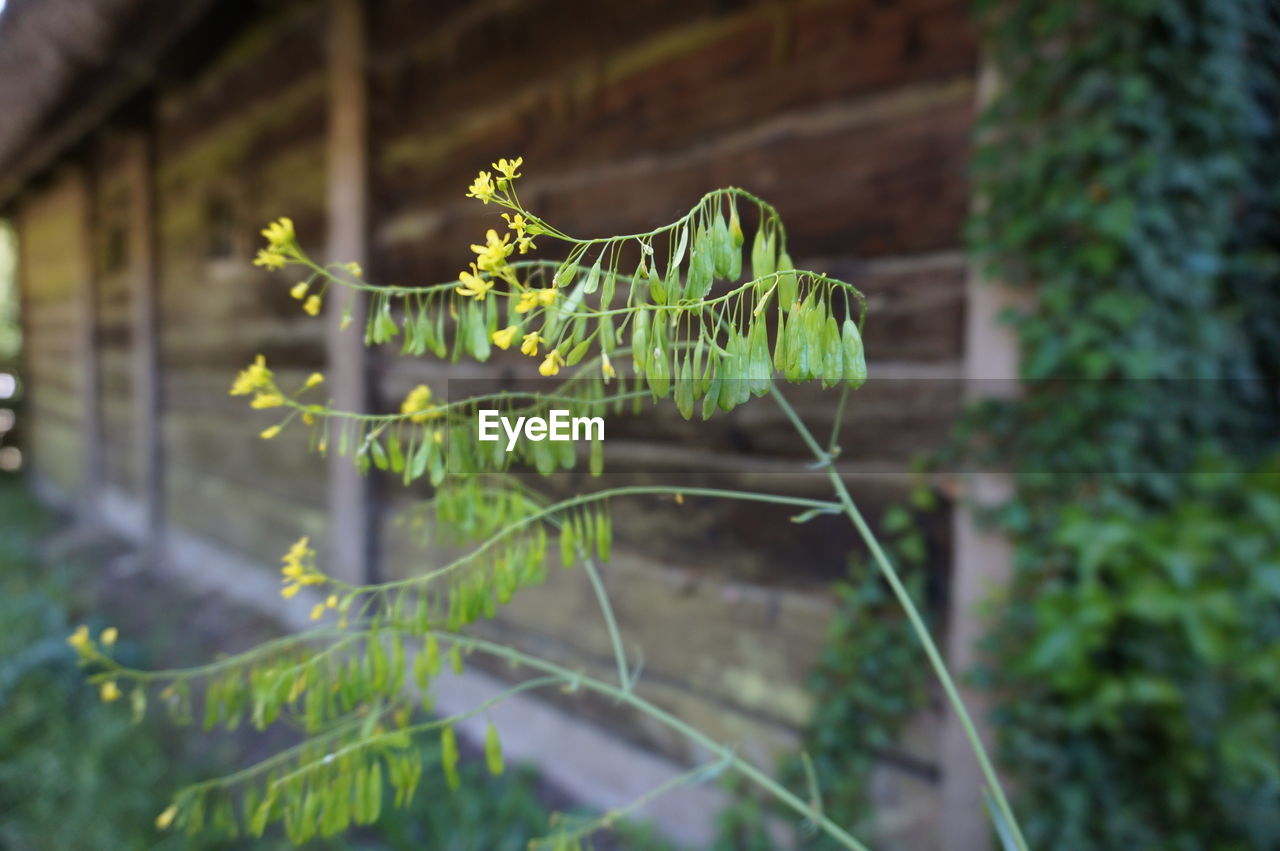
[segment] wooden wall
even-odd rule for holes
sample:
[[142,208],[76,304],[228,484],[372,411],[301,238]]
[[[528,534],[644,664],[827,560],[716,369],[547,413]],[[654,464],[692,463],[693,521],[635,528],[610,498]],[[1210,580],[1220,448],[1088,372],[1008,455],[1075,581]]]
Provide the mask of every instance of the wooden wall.
[[[635,232],[670,221],[707,190],[732,183],[775,202],[788,225],[796,264],[845,276],[872,298],[867,345],[874,375],[900,377],[856,393],[841,462],[871,516],[905,491],[909,458],[943,439],[957,405],[965,274],[959,236],[969,197],[964,175],[973,116],[977,50],[964,2],[869,2],[568,4],[551,2],[467,4],[429,19],[411,15],[411,2],[376,3],[371,26],[373,276],[400,283],[446,280],[464,266],[467,245],[496,223],[496,213],[463,196],[469,177],[500,156],[525,156],[521,198],[562,229],[583,237]],[[804,681],[823,639],[830,604],[825,588],[858,545],[841,521],[793,527],[785,511],[691,499],[683,505],[619,500],[614,508],[624,554],[606,569],[624,631],[645,652],[646,694],[763,760],[789,746],[811,709]],[[667,407],[645,412],[641,424],[611,421],[606,454],[664,480],[824,494],[823,479],[803,472],[804,454],[777,410],[763,400],[706,424],[685,424]],[[564,574],[501,612],[495,631],[563,660],[606,674],[610,663],[605,632],[582,577]],[[391,402],[420,380],[435,386],[483,371],[401,359],[390,348],[376,354],[382,397]],[[925,722],[897,779],[912,785],[935,756],[932,725]],[[829,429],[832,396],[797,388],[795,401],[817,429]],[[410,572],[421,557],[392,530],[388,570]],[[937,566],[945,569],[949,530],[945,522],[930,530]],[[682,743],[641,727],[640,738],[683,759]],[[550,486],[566,490],[584,483],[565,476]],[[486,372],[517,369],[500,358]]]
[[23,364],[26,375],[26,433],[31,464],[51,485],[67,497],[78,493],[84,477],[85,458],[81,430],[84,414],[84,376],[81,342],[82,289],[85,281],[83,236],[84,190],[78,174],[66,169],[31,191],[24,199],[18,220],[20,246],[24,340]]
[[[961,228],[969,198],[964,174],[974,109],[977,45],[960,0],[594,3],[517,0],[423,4],[409,0],[367,0],[370,278],[390,284],[430,283],[454,278],[496,213],[462,196],[474,172],[501,156],[525,156],[522,199],[568,233],[603,235],[647,229],[678,217],[709,188],[740,185],[774,202],[787,223],[796,264],[850,279],[870,296],[867,349],[875,382],[855,395],[840,464],[870,514],[904,494],[910,457],[943,438],[958,406],[965,299]],[[165,512],[170,524],[275,569],[280,553],[301,533],[322,539],[326,526],[326,468],[296,428],[266,442],[255,435],[276,420],[226,393],[234,373],[261,352],[287,385],[325,366],[324,322],[303,315],[283,279],[250,266],[261,225],[291,215],[308,250],[326,255],[326,4],[275,2],[190,75],[156,84],[149,130],[154,141]],[[844,524],[829,520],[795,528],[784,511],[691,500],[617,503],[619,550],[606,575],[628,643],[644,648],[646,695],[762,762],[792,746],[812,707],[803,683],[820,648],[831,603],[828,586],[858,545]],[[73,345],[80,271],[77,182],[65,175],[30,190],[21,203],[33,467],[61,490],[78,489],[84,398]],[[660,409],[611,433],[607,454],[654,478],[825,495],[778,413],[762,399],[699,429]],[[132,184],[108,127],[91,144],[96,351],[107,483],[137,493],[128,311],[129,275],[140,259],[119,249]],[[582,575],[558,572],[545,587],[524,593],[488,629],[537,652],[605,674],[611,665],[604,630]],[[937,756],[933,717],[915,723],[901,759],[887,758],[879,787],[886,809],[929,809]],[[386,349],[372,354],[375,400],[391,407],[420,380],[444,391],[449,380],[510,372],[509,359],[485,367],[409,361]],[[413,548],[396,519],[413,495],[383,487],[384,575],[403,575],[432,557]],[[679,760],[693,756],[666,734],[579,700],[577,710]],[[951,527],[944,516],[929,526],[937,604],[945,593]],[[794,393],[798,409],[820,430],[830,426],[831,397],[802,388]],[[549,484],[559,490],[591,485],[567,475]]]
[[264,223],[286,214],[294,218],[309,250],[322,250],[324,218],[324,5],[290,4],[254,22],[191,80],[160,90],[156,123],[160,295],[159,332],[168,517],[176,528],[200,534],[274,568],[282,552],[303,533],[322,538],[324,527],[324,464],[309,456],[304,432],[294,429],[269,442],[257,439],[257,432],[277,421],[276,411],[248,412],[245,399],[228,396],[229,380],[258,354],[263,353],[285,387],[299,383],[324,363],[321,324],[302,313],[283,279],[250,265]]

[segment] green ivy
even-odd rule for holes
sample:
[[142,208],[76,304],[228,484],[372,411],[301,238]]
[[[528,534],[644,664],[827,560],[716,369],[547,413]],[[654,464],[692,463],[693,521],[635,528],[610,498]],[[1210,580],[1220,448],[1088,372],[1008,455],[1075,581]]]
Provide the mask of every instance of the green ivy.
[[965,444],[1019,473],[1016,497],[994,516],[1017,546],[1016,578],[999,607],[984,678],[1004,700],[998,715],[1005,763],[1018,779],[1020,815],[1032,847],[1110,849],[1280,848],[1280,677],[1276,668],[1280,597],[1277,593],[1277,468],[1264,460],[1276,445],[1280,365],[1280,173],[1276,163],[1280,28],[1275,7],[1262,1],[1118,0],[1106,4],[1018,0],[978,4],[986,45],[1000,72],[999,93],[984,117],[975,157],[976,189],[984,204],[971,221],[972,248],[995,280],[1034,291],[1031,306],[1007,315],[1020,342],[1024,393],[1017,401],[986,403],[962,427]]

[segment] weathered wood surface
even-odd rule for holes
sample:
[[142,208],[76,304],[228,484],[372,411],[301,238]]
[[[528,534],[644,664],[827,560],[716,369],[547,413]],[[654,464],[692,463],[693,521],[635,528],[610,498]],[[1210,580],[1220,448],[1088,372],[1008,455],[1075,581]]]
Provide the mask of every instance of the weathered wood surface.
[[79,250],[82,225],[74,174],[65,171],[23,198],[18,221],[25,269],[22,275],[24,288],[24,364],[31,389],[25,413],[29,420],[24,429],[33,466],[67,499],[76,493],[82,479],[82,453],[80,427],[84,416],[81,392],[83,378],[77,340],[83,255]]
[[310,372],[323,367],[322,327],[288,295],[288,283],[251,265],[262,225],[284,214],[293,217],[311,250],[319,249],[323,238],[325,91],[323,84],[323,9],[295,3],[256,21],[192,78],[162,87],[156,111],[159,283],[159,358],[162,365],[167,512],[177,528],[203,535],[271,566],[300,534],[323,538],[324,465],[308,455],[304,430],[289,429],[272,441],[259,440],[256,433],[280,420],[280,411],[249,411],[245,399],[227,396],[231,378],[258,354],[264,354],[283,388],[299,386]]
[[[156,315],[166,515],[170,524],[274,568],[280,553],[302,533],[322,540],[329,523],[326,464],[308,451],[305,429],[292,428],[268,442],[256,434],[279,418],[226,395],[233,374],[261,352],[286,388],[298,385],[339,349],[287,293],[292,280],[250,266],[263,223],[288,214],[314,257],[362,260],[376,281],[401,284],[452,280],[497,213],[462,196],[472,173],[500,156],[525,155],[524,201],[568,232],[592,236],[648,229],[683,213],[704,191],[727,184],[744,186],[776,204],[787,223],[797,264],[851,280],[869,296],[867,345],[873,380],[852,399],[838,463],[871,519],[914,484],[906,469],[915,454],[942,441],[959,406],[966,301],[961,238],[978,51],[967,4],[958,0],[749,2],[669,0],[630,4],[500,0],[423,5],[409,0],[367,0],[367,57],[348,66],[345,83],[369,86],[367,142],[336,118],[329,3],[275,3],[182,75],[156,83],[154,118]],[[645,499],[614,503],[619,556],[606,569],[625,633],[645,650],[648,694],[761,759],[792,745],[809,711],[803,681],[818,652],[832,603],[827,588],[859,546],[846,524],[827,517],[797,528],[786,510],[739,503]],[[51,482],[73,492],[82,470],[83,375],[76,348],[78,221],[72,184],[56,178],[25,193],[20,211],[33,463]],[[577,471],[543,483],[553,494],[623,482],[661,481],[819,496],[829,493],[775,408],[763,399],[708,423],[685,423],[666,402],[637,418],[610,419],[606,466],[629,472],[590,483]],[[95,142],[96,375],[101,379],[107,481],[129,493],[138,491],[139,384],[131,378],[137,339],[128,296],[138,260],[130,213],[137,188],[118,137],[104,132]],[[612,666],[588,588],[576,570],[525,594],[489,628],[560,659],[606,674]],[[419,381],[443,392],[460,379],[496,382],[533,370],[529,359],[508,355],[484,365],[407,361],[387,346],[372,353],[374,401],[390,409]],[[952,526],[941,516],[926,524],[934,602],[945,597]],[[602,706],[592,716],[679,758],[690,757],[677,743]],[[834,395],[793,387],[789,394],[820,436],[830,429]],[[931,716],[904,743],[915,777],[937,757]],[[424,558],[394,530],[386,533],[386,575],[402,575]],[[332,157],[361,146],[369,161],[366,173]],[[418,488],[386,505],[381,524],[424,489]],[[345,199],[368,189],[369,212],[352,211]],[[117,257],[121,225],[127,256]]]

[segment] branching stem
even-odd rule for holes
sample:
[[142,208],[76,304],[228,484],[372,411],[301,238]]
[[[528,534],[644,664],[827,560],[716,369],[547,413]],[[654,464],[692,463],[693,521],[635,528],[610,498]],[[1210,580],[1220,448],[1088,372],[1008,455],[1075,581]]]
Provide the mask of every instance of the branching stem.
[[844,510],[870,551],[883,576],[904,610],[948,698],[961,723],[999,810],[1009,826],[1020,851],[1029,850],[991,762],[943,659],[907,589],[854,502],[839,474],[830,463],[830,453],[822,448],[794,409],[774,383],[770,388],[771,395],[825,470]]

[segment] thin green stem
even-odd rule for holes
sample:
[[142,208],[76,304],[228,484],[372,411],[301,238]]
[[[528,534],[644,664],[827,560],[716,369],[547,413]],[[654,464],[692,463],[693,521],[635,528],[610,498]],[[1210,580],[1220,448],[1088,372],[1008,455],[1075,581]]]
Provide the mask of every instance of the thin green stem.
[[441,639],[452,641],[496,657],[528,666],[546,673],[560,676],[573,685],[610,697],[648,716],[719,757],[734,769],[803,817],[809,819],[841,845],[854,851],[870,851],[867,847],[823,814],[815,812],[810,805],[755,766],[736,755],[733,750],[721,744],[683,721],[633,693],[545,660],[525,654],[513,648],[480,639],[433,631]]
[[606,625],[615,659],[620,686],[628,693],[631,689],[631,681],[628,662],[621,636],[607,591],[594,560],[585,555],[582,559],[584,568],[588,576]]
[[775,384],[770,386],[770,393],[818,460],[824,463],[827,475],[845,512],[866,544],[886,581],[903,608],[950,702],[960,721],[999,810],[1011,829],[1020,851],[1027,851],[1028,847],[998,778],[970,716],[943,659],[907,589],[854,502],[843,481],[831,463],[829,453],[825,452]]

